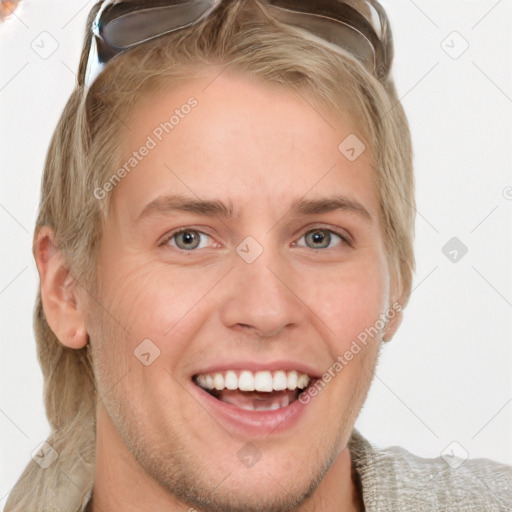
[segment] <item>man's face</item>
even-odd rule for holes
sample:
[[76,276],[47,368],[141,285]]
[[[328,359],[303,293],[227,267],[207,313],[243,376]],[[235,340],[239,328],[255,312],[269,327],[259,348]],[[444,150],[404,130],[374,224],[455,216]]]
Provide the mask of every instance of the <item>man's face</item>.
[[[345,445],[366,396],[377,358],[381,334],[369,340],[349,362],[333,366],[362,331],[374,325],[389,306],[390,283],[378,202],[367,150],[352,162],[337,147],[357,129],[347,120],[334,119],[295,93],[223,74],[214,79],[213,75],[142,100],[128,120],[123,149],[128,171],[114,191],[102,239],[98,268],[99,296],[90,302],[88,325],[100,395],[107,414],[100,415],[97,428],[104,450],[121,438],[130,451],[125,458],[127,473],[141,466],[169,492],[195,506],[210,502],[208,510],[269,510],[284,510],[301,501],[320,481]],[[333,376],[306,405],[297,400],[300,386],[311,385],[330,369]],[[231,214],[208,207],[179,209],[179,202],[213,201],[224,204]],[[172,129],[161,127],[178,108]],[[181,108],[193,96],[198,105]],[[333,209],[334,199],[345,207]]]

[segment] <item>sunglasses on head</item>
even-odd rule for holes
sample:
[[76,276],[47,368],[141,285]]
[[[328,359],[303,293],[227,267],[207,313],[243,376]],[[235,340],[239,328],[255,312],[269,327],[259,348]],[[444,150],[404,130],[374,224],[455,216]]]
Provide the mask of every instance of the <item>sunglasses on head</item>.
[[[107,62],[116,56],[155,38],[195,25],[208,18],[225,0],[147,0],[138,2],[125,2],[118,0],[104,0],[91,26],[92,37],[85,78],[85,86],[90,87]],[[335,50],[342,49],[355,57],[372,73],[377,76],[387,72],[378,69],[378,63],[386,63],[386,50],[381,41],[383,25],[388,19],[372,0],[367,0],[365,4],[371,14],[370,20],[353,6],[353,0],[261,0],[277,21],[301,30],[305,35]]]

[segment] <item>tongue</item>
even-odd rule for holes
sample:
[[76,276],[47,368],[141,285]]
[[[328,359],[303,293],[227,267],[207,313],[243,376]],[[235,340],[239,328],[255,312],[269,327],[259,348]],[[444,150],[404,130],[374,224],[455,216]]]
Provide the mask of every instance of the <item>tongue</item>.
[[217,398],[222,401],[243,409],[268,409],[277,405],[280,407],[286,406],[297,398],[297,392],[288,390],[268,392],[245,392],[238,390],[229,390],[225,389],[219,392]]

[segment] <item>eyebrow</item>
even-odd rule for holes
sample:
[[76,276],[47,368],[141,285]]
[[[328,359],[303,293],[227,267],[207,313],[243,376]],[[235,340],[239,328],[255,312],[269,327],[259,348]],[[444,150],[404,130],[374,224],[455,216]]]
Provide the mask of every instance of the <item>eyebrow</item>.
[[157,197],[145,206],[139,215],[137,221],[154,214],[169,214],[178,211],[182,211],[207,216],[229,218],[233,217],[233,207],[230,201],[228,205],[219,200],[206,200],[179,195],[167,195]]
[[[167,195],[157,197],[146,205],[137,218],[137,222],[153,214],[169,214],[180,211],[213,217],[219,217],[227,219],[234,217],[234,208],[230,201],[226,204],[219,200],[211,200],[195,198],[182,195]],[[338,210],[356,213],[368,221],[372,222],[372,216],[364,206],[360,203],[343,195],[336,195],[334,196],[316,199],[301,199],[294,200],[287,214],[303,216],[327,213]]]
[[297,200],[292,203],[291,213],[302,215],[310,215],[326,213],[338,210],[356,213],[371,222],[372,221],[372,217],[368,210],[360,203],[343,195],[336,195],[336,196],[317,199],[307,200],[301,199]]

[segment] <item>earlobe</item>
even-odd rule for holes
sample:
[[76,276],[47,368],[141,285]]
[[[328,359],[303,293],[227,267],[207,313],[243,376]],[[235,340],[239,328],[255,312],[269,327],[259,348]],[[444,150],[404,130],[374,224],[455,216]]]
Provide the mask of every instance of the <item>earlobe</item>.
[[46,319],[50,327],[62,344],[70,348],[79,349],[84,347],[88,343],[88,338],[85,323],[85,316],[82,310],[82,305],[79,299],[79,291],[77,282],[69,270],[63,254],[59,249],[52,229],[44,225],[35,235],[33,251],[40,279],[40,286],[41,298]]

